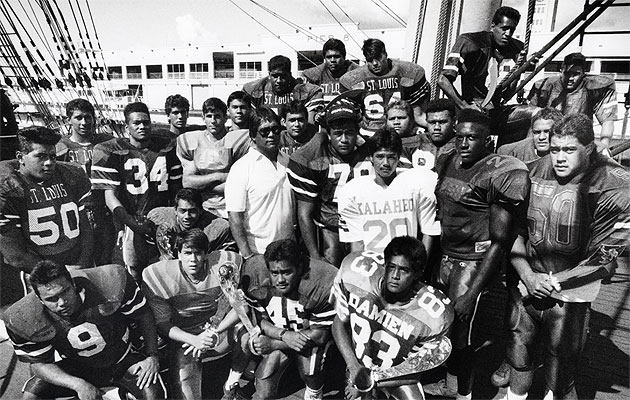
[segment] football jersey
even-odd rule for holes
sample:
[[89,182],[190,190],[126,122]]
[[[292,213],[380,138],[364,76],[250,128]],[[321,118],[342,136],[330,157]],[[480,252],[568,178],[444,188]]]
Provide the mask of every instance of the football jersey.
[[197,334],[202,330],[205,323],[215,316],[218,323],[229,311],[227,302],[222,303],[218,300],[223,296],[219,279],[219,267],[227,262],[233,263],[238,268],[235,272],[239,274],[242,263],[242,257],[236,253],[228,251],[213,251],[207,255],[208,272],[205,279],[197,283],[193,282],[187,274],[183,271],[179,260],[173,260],[161,261],[151,265],[143,271],[143,286],[150,305],[154,313],[157,324],[165,324],[178,327],[187,332]]
[[410,62],[395,60],[388,60],[390,69],[385,75],[378,76],[369,71],[368,66],[362,66],[346,73],[339,80],[341,93],[353,89],[364,89],[363,99],[364,103],[363,117],[360,128],[373,132],[386,126],[386,108],[393,102],[400,99],[408,101],[412,106],[420,105],[429,100],[431,92],[431,88],[426,78],[424,69],[420,66]]
[[302,278],[298,287],[296,299],[292,299],[282,296],[275,287],[271,285],[269,279],[262,279],[267,284],[261,287],[254,287],[249,290],[248,296],[257,312],[268,317],[271,322],[277,327],[294,331],[298,331],[306,329],[330,329],[335,315],[333,305],[328,302],[333,281],[337,270],[334,266],[322,261],[311,259],[309,265],[309,271]]
[[[325,63],[319,65],[302,71],[302,77],[309,83],[319,86],[322,90],[325,103],[326,104],[336,96],[340,94],[339,79],[334,77]],[[351,71],[359,67],[356,63],[346,60],[344,64],[345,72]]]
[[283,94],[276,94],[273,90],[273,86],[268,76],[255,81],[246,83],[242,90],[252,97],[252,105],[255,107],[265,106],[272,109],[278,116],[281,107],[288,104],[294,100],[303,102],[309,113],[323,108],[324,104],[323,96],[321,88],[315,85],[308,83],[301,83],[295,78],[290,92]]
[[[202,175],[215,172],[228,172],[233,163],[247,153],[251,142],[248,130],[236,130],[227,132],[224,137],[218,140],[204,130],[183,133],[177,139],[177,155],[187,171],[192,170],[195,174]],[[225,200],[223,195],[207,189],[201,189],[204,209],[209,210],[218,210],[223,213],[222,217],[227,218],[225,210]],[[189,162],[193,164],[193,169],[188,167]]]
[[91,174],[91,168],[94,146],[100,143],[113,139],[113,136],[102,133],[97,133],[92,138],[91,142],[84,145],[71,140],[69,136],[63,136],[56,146],[57,161],[71,162],[80,165],[86,172],[89,177]]
[[390,241],[395,237],[408,235],[417,238],[419,229],[425,235],[441,235],[440,225],[436,220],[436,203],[434,191],[437,177],[435,172],[429,170],[411,169],[398,174],[388,187],[383,187],[376,183],[374,176],[364,176],[358,177],[349,182],[342,188],[339,198],[339,237],[341,242],[363,242],[365,250],[382,252]]
[[475,163],[472,167],[465,169],[460,167],[459,157],[455,151],[441,156],[437,163],[438,181],[436,189],[436,195],[438,203],[438,216],[442,230],[441,243],[444,254],[462,260],[481,260],[490,245],[490,224],[489,217],[491,204],[495,203],[513,207],[523,204],[528,194],[530,184],[526,165],[513,157],[490,154]]
[[80,218],[85,212],[85,206],[90,200],[91,195],[89,179],[84,171],[73,163],[57,162],[53,175],[46,182],[36,183],[20,173],[17,159],[0,162],[0,234],[8,236],[21,234],[26,240],[31,252],[67,265],[75,264],[81,256],[81,235]]
[[533,138],[529,136],[524,139],[513,143],[509,143],[502,146],[497,149],[497,154],[511,156],[516,158],[526,163],[540,159],[535,148]]
[[114,365],[126,355],[130,347],[129,339],[128,318],[134,318],[144,313],[151,312],[144,296],[131,276],[126,273],[124,267],[116,265],[107,265],[98,267],[71,272],[82,302],[77,313],[67,320],[43,307],[33,291],[10,308],[4,318],[15,353],[21,361],[28,363],[53,363],[55,351],[81,366],[89,368],[104,368]]
[[306,133],[305,137],[303,141],[297,141],[285,130],[282,131],[279,144],[279,151],[287,156],[291,156],[291,154],[309,142],[312,137],[318,134],[317,127],[311,124],[307,124]]
[[317,134],[307,144],[291,155],[287,170],[288,178],[297,200],[311,202],[318,202],[320,206],[317,221],[325,226],[334,229],[338,229],[338,207],[337,202],[339,190],[350,180],[357,176],[374,174],[366,146],[362,146],[354,150],[350,157],[350,162],[345,162],[333,153],[328,138],[327,134]]
[[528,96],[530,104],[540,107],[550,107],[559,110],[566,115],[578,113],[586,114],[591,118],[595,115],[600,123],[607,121],[617,121],[617,103],[615,81],[608,77],[596,75],[592,76],[585,76],[578,88],[570,92],[565,91],[562,83],[563,77],[559,75],[535,82]]
[[454,310],[448,297],[434,287],[419,283],[415,296],[405,304],[391,304],[386,302],[382,295],[382,287],[384,280],[385,268],[382,254],[367,251],[352,253],[345,257],[334,281],[331,297],[335,300],[335,308],[338,316],[344,323],[349,321],[355,354],[360,362],[366,367],[377,366],[387,368],[400,364],[410,353],[418,350],[425,342],[441,337],[447,333],[453,321]]
[[[531,268],[537,272],[554,274],[574,268],[580,263],[603,249],[609,253],[609,261],[613,260],[612,254],[622,253],[624,246],[630,245],[630,172],[612,160],[595,153],[592,157],[593,162],[586,173],[577,175],[570,181],[562,185],[556,181],[550,156],[546,156],[530,165],[531,192],[527,213],[528,227],[527,257]],[[573,301],[577,298],[583,298],[579,286],[573,292],[565,288],[553,296],[562,296],[564,301]]]
[[399,167],[404,168],[425,168],[430,170],[434,168],[436,159],[437,149],[429,137],[427,133],[419,132],[417,128],[413,136],[401,138],[403,147],[401,156],[400,158]]
[[177,191],[181,188],[182,170],[180,162],[176,155],[173,141],[167,148],[156,148],[152,146],[142,149],[136,148],[126,139],[114,139],[95,146],[92,170],[92,189],[109,190],[116,190],[118,199],[130,215],[138,217],[145,216],[152,208],[171,205]]

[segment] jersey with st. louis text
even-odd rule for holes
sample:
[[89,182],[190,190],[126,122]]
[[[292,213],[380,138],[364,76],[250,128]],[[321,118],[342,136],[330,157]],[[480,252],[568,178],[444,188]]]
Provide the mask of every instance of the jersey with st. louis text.
[[175,143],[171,142],[167,147],[161,148],[152,146],[142,149],[136,148],[126,139],[117,138],[100,144],[95,147],[92,170],[92,183],[93,189],[116,190],[118,198],[128,213],[133,216],[145,216],[152,208],[171,205],[177,191],[181,188],[182,174],[182,168],[175,150]]
[[[333,280],[337,271],[335,267],[323,261],[311,259],[308,272],[303,276],[297,290],[297,295],[295,299],[282,296],[273,285],[269,284],[261,287],[255,287],[249,290],[248,296],[257,312],[268,317],[271,322],[277,327],[294,331],[309,329],[321,329],[330,330],[335,314],[333,305],[328,302]],[[265,280],[266,284],[271,281]]]
[[[302,77],[309,83],[319,86],[322,89],[325,105],[340,93],[339,82],[339,78],[334,77],[325,63],[319,65],[302,71]],[[344,66],[345,71],[344,74],[359,67],[356,63],[345,59]]]
[[415,168],[400,172],[386,188],[378,184],[373,176],[364,176],[358,177],[347,183],[340,192],[339,201],[339,237],[341,242],[363,242],[364,249],[378,252],[382,252],[390,241],[395,237],[408,235],[416,238],[419,231],[426,235],[441,235],[440,224],[436,220],[436,211],[435,188],[437,177],[434,171]]
[[316,134],[308,143],[292,154],[287,168],[287,172],[290,184],[297,200],[302,201],[319,203],[319,213],[316,217],[317,221],[325,226],[337,230],[339,222],[338,205],[337,203],[339,191],[346,183],[355,177],[374,174],[366,146],[362,146],[354,150],[350,157],[350,162],[345,162],[332,152],[327,135],[323,134]]
[[98,144],[113,139],[113,136],[106,134],[95,134],[90,142],[86,144],[82,144],[72,141],[69,136],[63,136],[56,146],[56,150],[57,160],[74,163],[80,165],[86,172],[88,176],[91,176],[91,167],[93,156],[94,147]]
[[495,203],[511,208],[521,205],[526,200],[530,184],[526,165],[514,157],[489,154],[467,169],[460,167],[459,155],[454,151],[441,156],[436,163],[438,178],[436,193],[438,205],[438,218],[441,223],[442,232],[441,241],[443,252],[454,258],[468,260],[481,260],[490,245],[490,223],[489,218],[491,204]]
[[281,107],[288,104],[292,101],[301,101],[310,113],[323,108],[324,102],[322,91],[318,86],[308,83],[302,83],[298,80],[294,79],[291,90],[287,93],[283,94],[276,94],[273,90],[273,86],[268,76],[255,81],[246,83],[243,87],[243,91],[252,96],[252,106],[257,107],[264,106],[272,109],[278,116]]
[[364,112],[360,128],[373,132],[386,126],[386,112],[388,105],[399,99],[408,101],[412,106],[420,105],[429,100],[431,92],[430,86],[426,78],[424,69],[420,66],[410,62],[395,60],[388,60],[390,69],[385,75],[378,76],[369,71],[368,66],[362,66],[343,75],[339,80],[341,93],[353,89],[364,89],[363,99],[364,105]]
[[44,182],[37,183],[21,174],[17,160],[10,160],[0,163],[0,234],[8,236],[15,235],[24,236],[31,252],[70,266],[81,256],[81,236],[80,217],[86,213],[85,206],[91,199],[90,182],[86,174],[80,167],[70,163],[58,162],[52,176]]
[[367,251],[352,253],[345,257],[334,281],[331,298],[335,300],[335,308],[338,316],[344,323],[349,321],[355,354],[360,362],[366,367],[377,366],[388,368],[400,364],[410,353],[418,350],[424,343],[445,335],[453,322],[454,310],[448,297],[433,287],[420,283],[415,296],[405,304],[391,304],[386,302],[382,295],[385,268],[382,254]]

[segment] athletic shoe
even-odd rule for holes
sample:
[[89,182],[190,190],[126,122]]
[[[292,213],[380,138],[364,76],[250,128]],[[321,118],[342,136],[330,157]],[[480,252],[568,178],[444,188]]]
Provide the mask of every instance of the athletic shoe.
[[424,392],[430,394],[434,396],[446,397],[451,398],[457,398],[457,388],[449,388],[446,383],[446,379],[443,379],[437,382],[425,385],[423,387]]
[[491,383],[496,387],[503,387],[508,385],[509,383],[511,368],[511,366],[504,360],[497,370],[495,370],[491,377]]

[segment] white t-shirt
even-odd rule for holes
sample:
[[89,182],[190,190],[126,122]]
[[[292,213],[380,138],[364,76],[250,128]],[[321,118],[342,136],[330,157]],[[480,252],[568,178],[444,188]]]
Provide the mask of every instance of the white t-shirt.
[[436,172],[423,168],[415,168],[398,173],[389,186],[383,187],[377,184],[374,176],[366,176],[356,177],[342,188],[338,199],[340,219],[339,228],[340,241],[349,243],[363,241],[365,249],[377,252],[382,252],[390,241],[395,237],[407,235],[417,238],[418,226],[423,234],[432,236],[441,234],[440,224],[436,219],[436,200],[434,192],[437,179]]
[[245,212],[244,220],[248,243],[252,251],[262,254],[271,242],[282,239],[292,238],[294,233],[294,201],[292,191],[286,173],[286,167],[279,161],[274,164],[266,157],[252,147],[247,154],[234,163],[228,175],[225,190],[226,208],[228,212]]

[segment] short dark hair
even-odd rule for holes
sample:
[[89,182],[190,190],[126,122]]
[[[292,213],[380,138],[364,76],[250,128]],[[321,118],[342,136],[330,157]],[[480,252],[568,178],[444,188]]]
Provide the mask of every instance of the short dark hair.
[[552,130],[551,136],[566,137],[575,137],[581,145],[586,146],[594,142],[594,136],[593,123],[591,118],[584,114],[571,114],[563,117],[563,118],[559,123],[555,124]]
[[532,127],[535,121],[542,120],[553,120],[554,126],[560,122],[563,118],[563,114],[558,110],[554,108],[549,107],[545,107],[537,111],[531,118],[531,125]]
[[125,123],[129,123],[129,115],[135,112],[140,112],[145,113],[150,115],[149,109],[148,108],[146,104],[141,102],[133,102],[126,105],[123,111],[124,116],[125,120]]
[[251,119],[251,122],[249,128],[249,133],[251,138],[255,138],[258,132],[259,127],[262,123],[266,121],[270,122],[274,121],[280,125],[280,120],[277,114],[270,108],[263,106],[256,109],[254,114]]
[[201,210],[202,208],[203,200],[201,194],[198,190],[191,188],[182,188],[176,193],[175,200],[175,208],[177,208],[179,200],[187,201],[195,205]]
[[427,253],[424,246],[421,241],[416,238],[409,236],[401,236],[393,238],[384,250],[384,258],[386,262],[395,256],[403,256],[408,260],[412,268],[417,272],[422,272],[426,266],[427,260]]
[[457,115],[457,107],[454,101],[450,99],[446,98],[442,98],[436,99],[430,101],[427,105],[426,114],[447,111],[449,112],[451,118],[455,118]]
[[80,98],[75,99],[71,100],[66,104],[66,117],[71,118],[75,110],[80,110],[78,111],[86,112],[92,115],[92,117],[95,117],[95,109],[93,105],[88,101],[84,99]]
[[457,124],[469,122],[479,126],[485,131],[486,136],[490,134],[491,119],[487,115],[480,111],[466,108],[459,111],[457,118]]
[[209,112],[220,111],[225,115],[227,115],[227,106],[220,98],[212,97],[205,100],[202,106],[202,114],[204,115]]
[[293,100],[287,104],[285,104],[280,108],[279,115],[282,118],[286,118],[287,114],[302,114],[308,120],[308,111],[306,107],[302,101],[297,100]]
[[166,98],[165,105],[165,112],[168,116],[172,110],[172,108],[176,107],[188,111],[190,110],[190,105],[189,100],[179,94],[170,95]]
[[398,134],[394,130],[390,128],[383,128],[376,131],[367,141],[369,153],[371,155],[382,149],[393,151],[399,155],[402,153],[402,141]]
[[28,153],[33,149],[33,144],[50,145],[56,145],[61,138],[61,135],[49,128],[41,126],[31,126],[33,127],[24,128],[18,131],[18,150],[24,153]]
[[502,6],[495,11],[492,21],[493,24],[498,24],[502,22],[503,17],[514,20],[518,23],[521,17],[520,13],[515,9],[511,7],[506,6]]
[[414,118],[414,114],[413,107],[408,101],[404,100],[396,100],[387,107],[387,111],[386,115],[390,110],[398,109],[396,110],[401,110],[405,111],[408,116],[412,119]]
[[192,228],[192,229],[183,231],[178,233],[175,241],[175,245],[179,253],[185,245],[193,249],[200,250],[208,253],[209,245],[209,241],[207,236],[202,229],[198,228]]
[[228,106],[230,105],[232,101],[236,100],[243,101],[241,102],[248,104],[250,107],[252,104],[252,99],[250,95],[243,91],[239,90],[240,91],[235,91],[231,93],[228,97],[226,105]]
[[367,61],[380,58],[384,54],[386,54],[386,50],[384,42],[378,39],[372,38],[364,40],[362,50],[364,56]]
[[72,282],[72,278],[65,265],[56,262],[52,260],[40,260],[35,266],[31,272],[29,277],[29,281],[35,293],[39,298],[38,286],[47,284],[59,278],[65,278]]
[[283,239],[275,241],[268,245],[264,255],[265,261],[268,267],[271,262],[275,262],[286,261],[295,266],[298,270],[298,274],[303,275],[308,271],[309,260],[308,256],[304,253],[293,239]]
[[283,55],[276,55],[269,60],[268,65],[268,71],[273,71],[271,70],[279,69],[285,72],[291,72],[291,60]]
[[324,43],[322,52],[325,57],[327,51],[331,50],[340,52],[345,59],[346,55],[346,49],[344,44],[341,40],[334,38],[330,38]]

